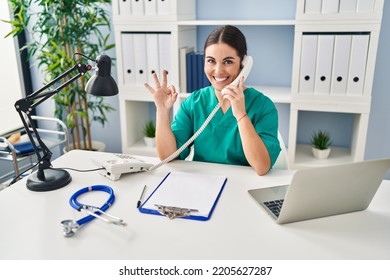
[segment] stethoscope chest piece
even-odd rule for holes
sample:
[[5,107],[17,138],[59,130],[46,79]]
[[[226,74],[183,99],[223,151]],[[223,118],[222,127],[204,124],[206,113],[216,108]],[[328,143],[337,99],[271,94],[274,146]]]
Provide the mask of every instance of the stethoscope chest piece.
[[63,220],[61,223],[63,227],[63,235],[66,237],[72,237],[75,233],[76,230],[80,227],[78,223],[76,221],[72,220]]

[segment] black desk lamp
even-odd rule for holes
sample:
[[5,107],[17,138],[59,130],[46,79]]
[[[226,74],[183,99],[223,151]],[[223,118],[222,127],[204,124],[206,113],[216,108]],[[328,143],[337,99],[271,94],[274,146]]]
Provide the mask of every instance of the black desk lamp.
[[[49,149],[43,142],[39,134],[31,117],[31,113],[34,108],[86,73],[93,68],[91,65],[76,63],[77,64],[41,88],[26,97],[19,100],[15,103],[15,107],[20,117],[38,160],[38,170],[29,176],[27,183],[27,189],[40,192],[53,190],[62,188],[72,181],[70,174],[65,170],[51,168],[51,160],[52,153]],[[111,60],[109,56],[105,55],[101,55],[96,58],[96,73],[88,81],[86,87],[86,92],[93,95],[102,96],[112,96],[118,94],[118,88],[116,83],[111,76]],[[45,91],[54,84],[71,73],[77,70],[77,74],[58,87],[53,90]],[[78,54],[92,61],[94,60],[82,54]],[[36,139],[32,138],[34,133]],[[27,120],[23,117],[26,116]],[[28,126],[29,122],[31,127]]]

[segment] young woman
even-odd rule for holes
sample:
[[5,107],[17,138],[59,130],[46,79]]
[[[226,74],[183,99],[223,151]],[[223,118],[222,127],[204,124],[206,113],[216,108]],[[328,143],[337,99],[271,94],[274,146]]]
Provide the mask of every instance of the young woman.
[[[247,53],[246,38],[238,28],[229,25],[216,28],[208,37],[204,46],[205,63],[204,70],[207,77],[212,85],[195,91],[183,101],[172,123],[170,121],[170,111],[178,95],[174,86],[167,83],[167,74],[165,70],[160,81],[155,73],[154,78],[155,88],[146,83],[145,86],[153,96],[156,107],[156,141],[157,151],[160,159],[165,159],[173,153],[187,141],[202,125],[210,113],[218,103],[222,106],[205,129],[194,142],[194,155],[193,160],[209,162],[242,165],[249,165],[260,175],[266,174],[275,162],[280,152],[280,145],[277,137],[278,131],[278,117],[276,108],[272,101],[254,88],[245,88],[243,76],[237,86],[230,85],[239,74],[242,67],[241,62]],[[180,153],[179,158],[184,159],[189,155],[189,148]]]

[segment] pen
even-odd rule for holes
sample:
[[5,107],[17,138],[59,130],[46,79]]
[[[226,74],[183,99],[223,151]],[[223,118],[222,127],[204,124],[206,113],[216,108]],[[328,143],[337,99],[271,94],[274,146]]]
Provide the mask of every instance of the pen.
[[142,192],[140,197],[137,203],[137,208],[139,208],[141,204],[145,191],[147,186],[145,185]]

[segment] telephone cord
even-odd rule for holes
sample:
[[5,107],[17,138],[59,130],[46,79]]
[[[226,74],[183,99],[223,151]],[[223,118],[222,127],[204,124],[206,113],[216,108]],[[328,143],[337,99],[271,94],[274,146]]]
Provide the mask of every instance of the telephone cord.
[[203,131],[220,108],[220,103],[218,103],[214,109],[211,112],[202,125],[195,133],[192,137],[188,139],[186,143],[185,143],[177,150],[165,159],[156,164],[148,169],[148,171],[152,171],[157,168],[169,162],[174,159],[196,139]]

